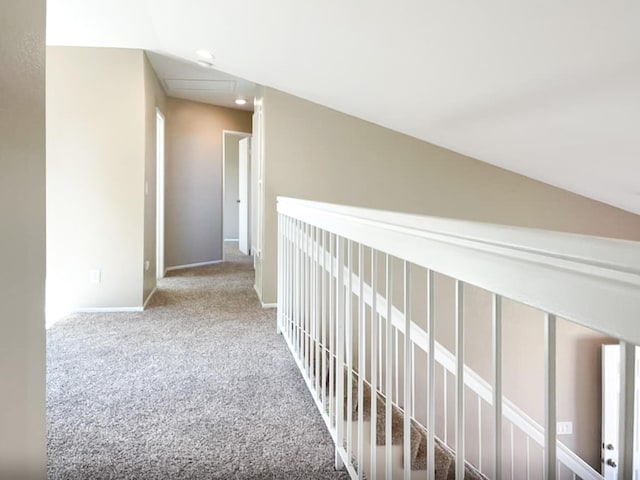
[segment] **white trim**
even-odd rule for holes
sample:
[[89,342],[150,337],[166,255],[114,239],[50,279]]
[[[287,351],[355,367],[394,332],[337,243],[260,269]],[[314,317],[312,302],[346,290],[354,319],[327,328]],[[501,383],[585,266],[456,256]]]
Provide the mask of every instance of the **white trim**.
[[223,130],[223,134],[228,134],[247,137],[248,136],[252,136],[252,133],[250,132],[246,132],[231,130],[225,130],[227,129]]
[[140,306],[135,307],[98,307],[80,308],[72,309],[70,313],[114,313],[137,312],[142,312],[144,307]]
[[270,309],[277,308],[278,303],[264,303],[262,300],[261,295],[257,286],[257,285],[254,284],[253,288],[257,295],[262,308],[265,309]]
[[143,310],[146,309],[147,305],[153,296],[156,292],[157,291],[157,287],[154,287],[154,288],[147,297],[143,304]]
[[[502,406],[504,418],[518,428],[539,445],[543,447],[545,438],[545,429],[513,403],[503,396]],[[406,330],[404,313],[393,305],[388,309],[387,300],[382,294],[377,293],[373,302],[373,290],[367,282],[362,282],[362,296],[365,304],[371,306],[375,303],[380,323],[386,321],[387,317],[391,316],[390,326],[404,335]],[[557,459],[582,479],[597,480],[602,478],[597,472],[560,441],[557,439]],[[352,294],[360,299],[360,279],[357,273],[349,273],[349,268],[345,266],[343,270],[342,281],[338,275],[337,259],[328,255],[325,249],[324,261],[318,264],[328,273],[332,272],[337,283],[342,283],[348,290],[350,285]],[[490,406],[493,406],[493,387],[472,369],[465,365],[463,370],[465,374],[461,376],[465,385]],[[435,350],[433,357],[437,363],[452,374],[456,374],[458,366],[455,355],[434,339],[433,343]],[[419,325],[410,321],[410,341],[425,352],[429,352],[430,339],[428,333]],[[312,261],[319,262],[313,252],[320,247],[303,233],[305,237],[301,244],[301,250],[303,254],[312,257]],[[290,239],[287,231],[279,233]]]
[[239,242],[239,239],[237,238],[234,238],[230,239],[224,239],[224,242]]
[[[156,270],[155,274],[156,280],[164,277],[164,274],[158,275],[159,271],[164,271],[166,274],[165,265],[165,202],[166,184],[165,180],[166,168],[166,120],[164,115],[160,109],[156,106],[156,176],[155,180],[156,184],[156,252]],[[161,137],[159,134],[158,127],[160,123],[162,127]]]
[[[220,237],[222,240],[222,245],[226,241],[224,238],[224,213],[225,207],[226,185],[226,155],[225,140],[227,135],[240,136],[243,138],[251,137],[252,133],[229,130],[222,130],[222,153],[221,178],[222,182],[221,201],[221,207]],[[223,247],[221,252],[223,261],[225,260],[225,254]]]
[[640,329],[636,326],[640,313],[640,243],[630,241],[415,215],[343,206],[278,197],[278,211],[364,245],[529,305],[615,337],[640,345]]
[[223,262],[222,260],[217,260],[215,261],[203,262],[197,263],[187,264],[169,267],[166,268],[165,272],[179,270],[189,268],[219,264]]

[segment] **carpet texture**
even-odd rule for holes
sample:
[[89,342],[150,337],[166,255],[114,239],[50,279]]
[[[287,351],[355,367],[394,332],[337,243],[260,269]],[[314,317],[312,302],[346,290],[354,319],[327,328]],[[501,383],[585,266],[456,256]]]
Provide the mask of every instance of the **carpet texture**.
[[275,332],[275,311],[262,309],[253,290],[253,265],[241,256],[228,255],[224,264],[174,272],[161,282],[146,312],[127,314],[75,314],[54,325],[47,334],[48,470],[49,479],[164,479],[348,479],[347,473],[333,470],[333,443],[282,337]]

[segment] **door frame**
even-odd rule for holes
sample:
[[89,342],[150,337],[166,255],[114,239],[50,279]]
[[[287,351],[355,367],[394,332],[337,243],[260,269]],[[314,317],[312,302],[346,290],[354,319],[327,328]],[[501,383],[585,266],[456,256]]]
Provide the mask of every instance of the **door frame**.
[[221,202],[221,213],[220,244],[222,248],[222,260],[226,261],[225,255],[224,242],[225,238],[224,225],[224,211],[226,192],[226,141],[225,143],[227,135],[232,136],[240,137],[240,139],[252,137],[252,133],[232,130],[222,130],[222,174],[221,179],[222,179]]
[[[166,117],[160,109],[156,106],[156,281],[164,277],[166,273],[165,260],[165,190],[166,144]],[[162,130],[160,133],[157,126],[162,125]]]

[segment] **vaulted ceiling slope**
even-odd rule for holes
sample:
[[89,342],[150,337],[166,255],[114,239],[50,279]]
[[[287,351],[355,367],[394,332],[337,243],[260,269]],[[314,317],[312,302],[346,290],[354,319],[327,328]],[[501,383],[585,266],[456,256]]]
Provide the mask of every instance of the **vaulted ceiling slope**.
[[297,0],[48,0],[48,44],[142,48],[175,57],[194,60],[196,48],[206,48],[215,55],[215,68],[263,85],[267,85],[412,136],[619,207],[640,214],[640,1],[588,0],[510,2],[506,1],[358,0],[301,1]]

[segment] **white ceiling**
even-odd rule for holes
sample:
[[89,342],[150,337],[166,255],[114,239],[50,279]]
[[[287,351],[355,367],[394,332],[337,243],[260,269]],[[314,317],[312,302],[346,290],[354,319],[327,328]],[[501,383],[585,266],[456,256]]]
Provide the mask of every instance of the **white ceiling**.
[[[246,80],[225,73],[212,68],[199,65],[192,61],[148,51],[147,55],[167,94],[174,97],[238,109],[252,111],[254,97],[256,93],[256,85]],[[239,98],[245,99],[247,103],[242,106],[235,104],[235,100]]]
[[[196,58],[194,51],[202,47],[215,54],[215,69],[284,91],[453,150],[640,214],[640,2],[633,0],[546,0],[526,2],[486,0],[481,2],[417,0],[327,0],[320,2],[292,0],[48,0],[48,44],[142,48],[167,56],[186,60],[185,67]],[[171,76],[181,73],[175,64]]]

